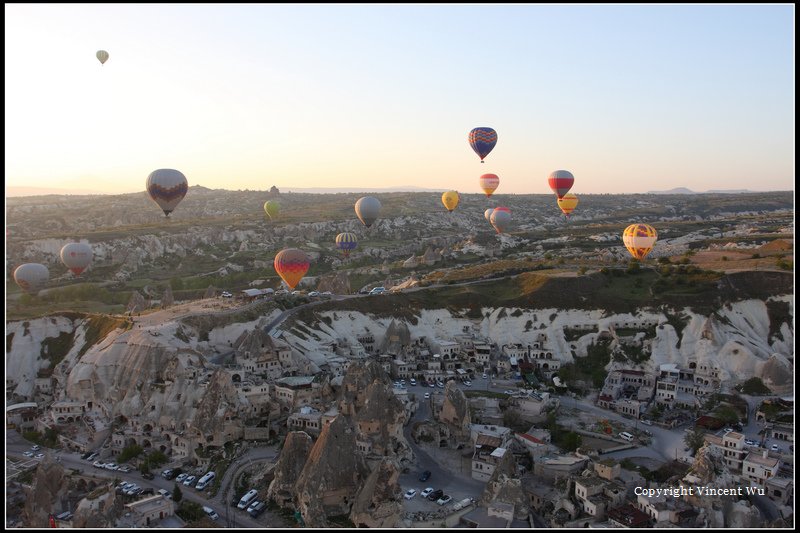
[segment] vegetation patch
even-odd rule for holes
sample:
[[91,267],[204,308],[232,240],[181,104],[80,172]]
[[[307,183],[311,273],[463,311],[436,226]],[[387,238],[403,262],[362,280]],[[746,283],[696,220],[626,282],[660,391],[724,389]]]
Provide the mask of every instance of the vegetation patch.
[[761,379],[757,377],[752,377],[736,387],[739,392],[749,395],[767,395],[772,394],[771,389],[765,385]]
[[67,332],[63,332],[57,337],[47,337],[42,342],[40,356],[43,359],[48,359],[50,363],[48,368],[54,369],[64,358],[72,347],[74,342],[75,330]]
[[81,357],[93,346],[105,338],[109,334],[116,329],[121,328],[128,331],[132,326],[132,322],[126,318],[116,317],[98,314],[88,316],[86,322],[86,332],[84,338],[84,344],[77,356]]
[[791,311],[791,307],[787,301],[767,300],[766,305],[770,323],[768,339],[771,340],[775,338],[785,341],[780,330],[781,326],[785,323],[789,324],[793,324],[793,317]]

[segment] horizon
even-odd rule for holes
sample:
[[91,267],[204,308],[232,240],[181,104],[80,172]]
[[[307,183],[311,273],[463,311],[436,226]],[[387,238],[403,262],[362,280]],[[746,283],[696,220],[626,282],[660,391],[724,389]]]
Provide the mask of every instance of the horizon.
[[[563,168],[575,174],[575,195],[673,189],[684,185],[697,190],[738,189],[794,190],[794,5],[116,5],[6,4],[6,185],[92,190],[108,194],[138,192],[154,169],[175,168],[184,173],[190,185],[204,183],[211,188],[260,189],[265,181],[290,183],[303,188],[370,188],[379,182],[479,194],[478,176],[491,172],[501,177],[497,194],[547,194],[549,173]],[[483,126],[497,130],[498,143],[482,164],[466,140],[470,129]],[[94,54],[106,49],[110,56],[102,66]]]

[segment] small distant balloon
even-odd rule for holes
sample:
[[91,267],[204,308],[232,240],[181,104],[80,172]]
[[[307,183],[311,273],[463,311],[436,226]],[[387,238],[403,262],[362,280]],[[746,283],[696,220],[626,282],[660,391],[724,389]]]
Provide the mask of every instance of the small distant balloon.
[[456,208],[460,200],[458,192],[453,190],[443,193],[442,198],[442,202],[447,210],[451,212]]
[[264,205],[264,210],[268,217],[269,216],[271,220],[278,216],[280,212],[280,205],[277,201],[273,200],[268,200]]
[[499,184],[499,177],[494,174],[485,174],[479,177],[479,184],[482,190],[483,190],[487,197],[491,197],[494,191],[498,188]]
[[36,263],[27,263],[21,265],[15,269],[13,276],[15,281],[20,288],[29,294],[34,295],[45,286],[49,278],[49,272],[46,266]]
[[578,200],[577,196],[572,193],[566,193],[563,198],[558,198],[557,203],[559,207],[567,218],[572,213],[578,204]]
[[643,260],[652,250],[657,239],[657,231],[651,226],[647,224],[639,223],[630,225],[623,231],[623,242],[628,251],[636,260]]
[[69,243],[62,247],[60,253],[60,257],[65,266],[74,274],[78,276],[89,266],[93,258],[93,254],[91,246],[85,243]]
[[355,234],[348,232],[338,233],[335,240],[336,248],[342,252],[345,258],[349,257],[350,252],[356,248],[358,244],[357,237]]
[[574,183],[574,176],[569,171],[563,170],[558,170],[551,173],[548,179],[548,183],[550,187],[559,198],[562,198],[570,190]]
[[105,63],[108,60],[109,56],[108,52],[104,50],[99,50],[95,53],[97,58],[101,63],[101,65]]
[[364,225],[369,228],[375,221],[378,217],[381,209],[381,204],[379,200],[370,196],[365,196],[358,200],[355,205],[355,212]]
[[159,169],[152,172],[148,177],[146,183],[146,188],[149,195],[161,207],[166,217],[172,212],[185,196],[188,190],[188,182],[186,178],[180,171],[172,169]]
[[490,217],[490,222],[498,234],[505,232],[505,230],[509,228],[511,224],[511,214],[509,209],[504,207],[499,207],[494,209],[494,210]]
[[295,248],[281,250],[275,257],[274,262],[274,267],[276,271],[290,289],[294,288],[304,276],[308,270],[311,262],[305,252]]
[[497,143],[497,134],[494,129],[487,127],[478,127],[471,130],[468,136],[468,140],[470,145],[479,156],[482,164],[485,157],[490,153]]

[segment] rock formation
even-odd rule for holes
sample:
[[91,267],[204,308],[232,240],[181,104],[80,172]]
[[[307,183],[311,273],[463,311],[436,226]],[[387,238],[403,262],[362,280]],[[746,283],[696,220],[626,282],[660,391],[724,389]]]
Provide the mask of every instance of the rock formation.
[[399,323],[393,319],[386,331],[385,335],[378,349],[380,353],[387,353],[396,355],[402,352],[403,347],[408,346],[411,342],[411,335],[407,324],[403,320]]
[[317,285],[317,291],[324,292],[328,291],[334,294],[350,294],[352,291],[348,274],[343,272],[338,272],[338,273],[321,276]]
[[306,433],[302,431],[292,431],[287,436],[282,447],[279,460],[276,465],[274,478],[268,488],[268,497],[276,502],[279,506],[284,507],[294,508],[295,484],[305,466],[313,445],[312,438]]
[[123,506],[123,502],[117,498],[113,488],[110,484],[106,484],[99,487],[90,493],[79,502],[74,513],[73,522],[73,527],[78,528],[107,528],[114,527],[117,518],[122,514]]
[[36,528],[49,528],[49,515],[61,513],[62,501],[67,500],[68,488],[68,479],[62,466],[51,459],[48,454],[36,468],[31,486],[27,493],[23,514],[23,522],[27,527]]
[[173,293],[171,287],[167,287],[165,290],[161,300],[161,304],[162,308],[166,308],[170,307],[174,305],[174,300]]
[[147,305],[145,298],[138,291],[133,290],[126,309],[133,314],[138,313],[146,309]]
[[514,505],[514,512],[515,518],[524,520],[528,518],[530,511],[530,498],[522,487],[522,483],[515,471],[516,462],[512,453],[508,449],[488,481],[478,504],[485,506],[493,502],[502,502]]
[[470,435],[471,415],[469,403],[462,390],[456,386],[455,381],[449,380],[445,386],[443,406],[439,414],[439,422],[448,426],[449,432],[455,439],[462,443],[469,439]]
[[398,480],[400,472],[392,460],[384,459],[372,472],[368,477],[357,495],[350,514],[350,519],[357,527],[380,528],[388,528],[395,527],[400,519],[403,507],[401,489]]

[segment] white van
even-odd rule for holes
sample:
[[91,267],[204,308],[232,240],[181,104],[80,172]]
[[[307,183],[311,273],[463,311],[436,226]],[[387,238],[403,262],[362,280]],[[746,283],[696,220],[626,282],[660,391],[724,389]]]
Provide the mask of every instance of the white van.
[[210,519],[215,521],[219,519],[219,515],[212,508],[205,506],[202,507],[202,508],[204,512],[208,515]]
[[417,384],[417,382],[415,378],[411,378],[410,381],[410,385],[412,386],[416,386]]
[[623,439],[629,442],[633,442],[634,437],[633,435],[627,432],[620,432],[618,436]]
[[215,472],[211,471],[200,478],[195,488],[200,491],[204,490],[213,480],[215,477]]
[[246,509],[249,505],[258,495],[258,490],[252,489],[246,493],[241,499],[237,507],[240,509]]

